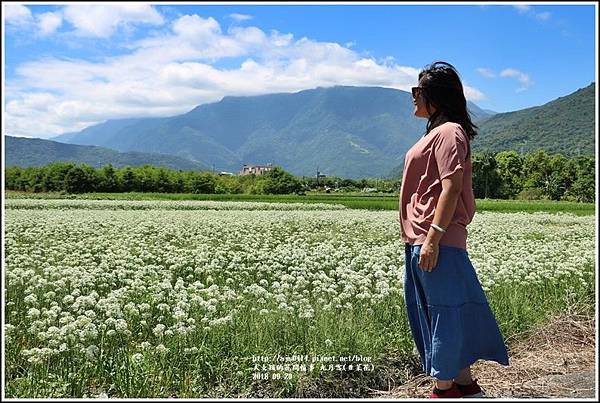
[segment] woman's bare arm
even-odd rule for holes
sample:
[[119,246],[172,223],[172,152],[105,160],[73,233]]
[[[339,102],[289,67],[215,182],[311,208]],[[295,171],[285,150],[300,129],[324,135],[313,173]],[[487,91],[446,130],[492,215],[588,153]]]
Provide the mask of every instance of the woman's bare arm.
[[[441,181],[442,185],[442,191],[435,209],[433,223],[445,228],[449,225],[455,212],[458,199],[462,191],[463,179],[463,171],[462,169],[455,172]],[[439,242],[443,235],[443,233],[437,231],[430,227],[427,237],[420,251],[419,268],[426,271],[432,271],[436,265],[439,252]]]

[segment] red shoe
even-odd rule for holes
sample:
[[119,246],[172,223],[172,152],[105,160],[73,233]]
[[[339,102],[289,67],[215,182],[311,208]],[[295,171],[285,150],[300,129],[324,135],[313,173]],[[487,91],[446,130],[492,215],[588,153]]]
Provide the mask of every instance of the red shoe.
[[458,388],[457,384],[453,383],[451,388],[445,390],[441,390],[436,387],[435,386],[429,398],[460,398],[463,396]]
[[455,384],[461,393],[463,398],[474,398],[485,397],[482,390],[478,384],[477,383],[477,379],[475,379],[471,384],[467,385],[465,385]]

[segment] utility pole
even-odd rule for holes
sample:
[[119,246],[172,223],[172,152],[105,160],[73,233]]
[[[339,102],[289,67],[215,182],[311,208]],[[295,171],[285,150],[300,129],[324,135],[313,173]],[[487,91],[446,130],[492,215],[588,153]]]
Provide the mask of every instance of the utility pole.
[[317,182],[317,188],[319,185],[319,177],[320,175],[318,165],[317,168],[317,176],[316,174]]
[[215,165],[213,162],[212,167],[212,172],[214,175],[215,171]]

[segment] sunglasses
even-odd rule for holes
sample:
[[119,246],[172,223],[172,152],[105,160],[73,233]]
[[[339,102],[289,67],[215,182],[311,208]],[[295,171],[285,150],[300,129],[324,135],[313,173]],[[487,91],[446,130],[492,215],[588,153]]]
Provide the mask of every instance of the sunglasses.
[[412,87],[411,90],[412,95],[413,99],[417,99],[416,98],[418,94],[418,93],[422,91],[423,87]]

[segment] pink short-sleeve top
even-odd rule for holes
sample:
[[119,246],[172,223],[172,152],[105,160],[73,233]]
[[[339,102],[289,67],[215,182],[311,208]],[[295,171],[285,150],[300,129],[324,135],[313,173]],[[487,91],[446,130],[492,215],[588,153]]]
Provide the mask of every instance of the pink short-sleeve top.
[[412,245],[423,244],[429,230],[442,189],[441,181],[459,170],[463,169],[463,187],[457,203],[455,212],[446,232],[440,240],[440,244],[466,249],[467,232],[466,227],[471,221],[475,212],[475,201],[472,186],[472,164],[467,155],[469,147],[469,139],[462,127],[458,123],[447,122],[431,130],[427,135],[420,138],[407,153],[405,157],[399,204],[399,217],[402,236],[402,240]]

